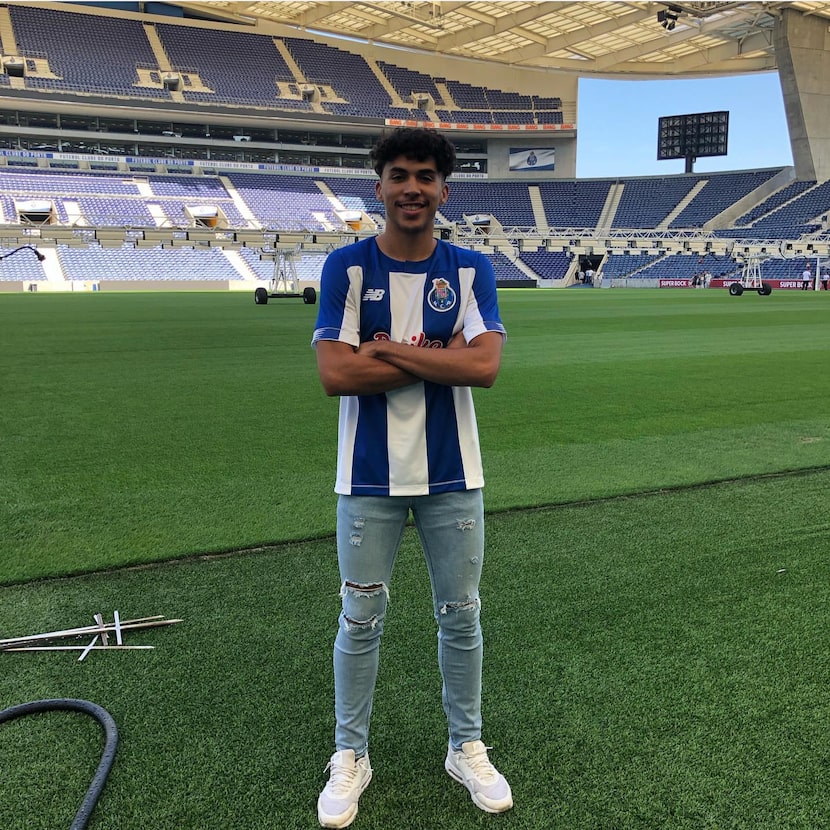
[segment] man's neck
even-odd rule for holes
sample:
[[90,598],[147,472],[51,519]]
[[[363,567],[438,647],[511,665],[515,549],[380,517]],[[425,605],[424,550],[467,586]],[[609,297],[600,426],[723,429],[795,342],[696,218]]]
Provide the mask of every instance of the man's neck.
[[415,262],[429,259],[437,245],[437,241],[432,235],[424,236],[407,237],[391,236],[385,232],[376,237],[376,243],[383,254],[390,258],[400,261],[410,261]]

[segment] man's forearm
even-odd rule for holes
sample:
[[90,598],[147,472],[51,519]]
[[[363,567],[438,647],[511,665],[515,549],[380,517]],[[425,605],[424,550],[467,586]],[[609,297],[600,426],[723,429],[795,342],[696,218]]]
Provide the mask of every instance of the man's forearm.
[[329,396],[361,395],[378,394],[418,383],[420,379],[391,363],[363,354],[358,354],[350,349],[342,351],[338,360],[320,360],[321,352],[326,346],[318,346],[318,366],[323,387]]
[[470,346],[442,349],[419,348],[408,344],[391,341],[375,341],[361,345],[359,353],[370,355],[422,380],[444,385],[489,387],[493,384],[499,367],[501,335],[493,333],[492,337],[498,338],[498,351],[493,347],[494,339],[487,345]]
[[342,395],[367,395],[383,393],[414,384],[420,382],[420,378],[389,362],[368,357],[358,356],[359,361],[352,365],[350,372],[344,373],[342,391],[336,393]]

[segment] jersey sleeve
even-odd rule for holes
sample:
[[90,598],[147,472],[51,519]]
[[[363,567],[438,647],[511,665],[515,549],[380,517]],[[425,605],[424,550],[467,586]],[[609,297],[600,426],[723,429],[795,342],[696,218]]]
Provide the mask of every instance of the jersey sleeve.
[[312,339],[312,347],[321,340],[329,340],[348,343],[356,348],[360,345],[359,326],[359,302],[362,279],[362,269],[356,265],[348,266],[341,253],[336,251],[330,254],[326,260],[321,275],[320,302],[317,320]]
[[478,255],[475,269],[475,274],[464,315],[463,330],[465,338],[468,343],[477,336],[488,331],[495,331],[506,337],[506,330],[501,320],[498,305],[495,276],[493,268],[489,259],[483,255]]

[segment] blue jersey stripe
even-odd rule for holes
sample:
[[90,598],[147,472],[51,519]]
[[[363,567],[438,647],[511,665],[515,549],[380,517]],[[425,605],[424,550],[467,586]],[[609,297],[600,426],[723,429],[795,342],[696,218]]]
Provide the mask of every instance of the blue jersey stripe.
[[441,492],[433,488],[443,486],[449,489],[459,489],[459,485],[464,485],[465,477],[457,428],[457,421],[451,387],[429,383],[425,383],[427,451],[430,488],[430,492]]
[[360,407],[353,453],[352,478],[351,485],[353,492],[376,495],[389,495],[389,470],[388,439],[385,394],[358,397]]

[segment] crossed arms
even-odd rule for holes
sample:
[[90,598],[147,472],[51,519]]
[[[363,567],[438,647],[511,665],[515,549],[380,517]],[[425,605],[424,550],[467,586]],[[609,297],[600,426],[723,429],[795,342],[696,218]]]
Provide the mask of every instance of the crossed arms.
[[444,349],[421,348],[391,341],[371,341],[363,343],[356,349],[344,342],[321,340],[316,344],[317,364],[323,388],[328,396],[379,394],[423,381],[452,386],[491,387],[499,371],[504,336],[498,332],[488,331],[477,336],[468,344],[460,332],[453,337]]

